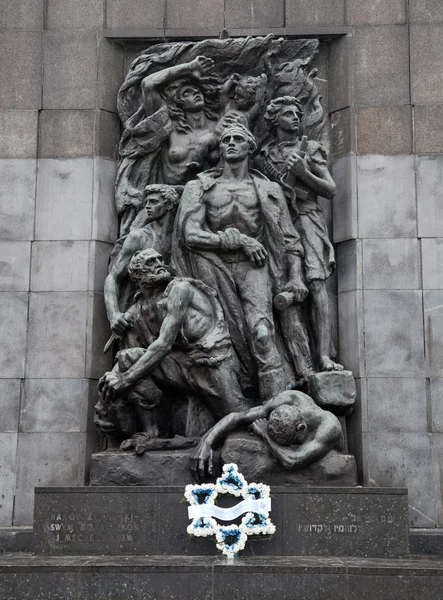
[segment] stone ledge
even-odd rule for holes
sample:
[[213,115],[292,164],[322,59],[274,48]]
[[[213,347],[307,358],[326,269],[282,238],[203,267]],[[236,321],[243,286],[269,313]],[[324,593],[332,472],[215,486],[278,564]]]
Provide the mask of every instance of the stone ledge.
[[117,556],[40,556],[29,553],[10,553],[0,557],[0,573],[17,572],[30,572],[42,570],[54,572],[70,570],[81,572],[104,572],[110,569],[122,572],[163,572],[172,570],[181,572],[224,571],[240,571],[279,573],[301,573],[372,574],[412,575],[419,576],[428,575],[443,576],[443,559],[429,556],[409,558],[367,558],[324,556],[254,557],[242,557],[233,563],[228,563],[224,558],[204,556],[131,556],[129,562],[127,557]]

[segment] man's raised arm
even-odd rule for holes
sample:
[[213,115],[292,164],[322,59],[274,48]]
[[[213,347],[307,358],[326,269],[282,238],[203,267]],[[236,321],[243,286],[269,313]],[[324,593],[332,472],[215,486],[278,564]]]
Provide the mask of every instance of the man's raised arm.
[[118,255],[105,281],[104,288],[104,296],[107,313],[111,329],[116,335],[122,336],[130,325],[120,310],[119,301],[122,283],[125,277],[128,273],[128,269],[131,258],[136,252],[144,249],[142,237],[142,233],[136,230],[128,234]]

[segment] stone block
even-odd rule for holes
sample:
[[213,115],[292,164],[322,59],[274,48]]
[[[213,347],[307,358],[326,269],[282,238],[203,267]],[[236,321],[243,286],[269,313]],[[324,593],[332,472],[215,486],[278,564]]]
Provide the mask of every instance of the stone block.
[[443,542],[443,533],[442,529],[418,528],[410,529],[409,538],[410,554],[415,555],[437,555],[441,556],[441,550]]
[[359,485],[369,486],[368,469],[368,461],[366,451],[366,434],[355,431],[350,431],[349,428],[347,433],[349,450],[355,457],[359,475]]
[[248,481],[260,481],[273,486],[277,485],[310,486],[341,487],[355,487],[357,483],[357,472],[354,457],[333,450],[316,462],[300,469],[290,470],[277,463],[271,454],[268,447],[260,440],[245,432],[238,434],[234,434],[228,437],[221,451],[220,458],[221,464],[228,464],[233,463],[238,465],[240,471]]
[[362,244],[361,240],[351,240],[339,243],[336,249],[337,273],[338,293],[356,290],[362,288]]
[[428,375],[432,378],[436,378],[443,377],[443,291],[423,291],[424,317],[426,356]]
[[96,104],[97,62],[98,45],[97,35],[94,31],[65,29],[58,31],[45,31],[44,50],[43,109],[94,109]]
[[111,335],[109,324],[106,313],[103,294],[95,293],[90,293],[88,296],[88,329],[86,339],[86,377],[98,379],[107,371],[112,370],[112,353],[103,354],[104,347]]
[[277,0],[271,3],[266,0],[245,0],[240,3],[235,0],[226,0],[225,5],[225,25],[227,29],[252,28],[278,28],[284,26],[284,0]]
[[370,25],[399,24],[407,22],[406,5],[405,0],[389,0],[387,3],[386,0],[371,0],[371,3],[364,0],[347,0],[346,19],[347,24],[354,25]]
[[116,113],[117,111],[117,96],[119,89],[123,82],[124,75],[123,71],[125,50],[119,45],[104,38],[99,39],[98,88],[98,94],[99,108]]
[[416,153],[420,154],[439,153],[443,152],[443,128],[440,126],[443,121],[443,104],[435,105],[415,105],[414,110],[415,142]]
[[423,289],[443,289],[443,238],[424,238],[421,240],[422,258]]
[[434,378],[430,380],[430,392],[431,414],[431,428],[433,432],[443,433],[443,379],[439,378],[435,379]]
[[144,27],[149,29],[164,28],[164,0],[149,0],[149,3],[145,0],[106,0],[107,12],[107,28],[135,28],[139,29]]
[[41,109],[41,83],[42,71],[41,67],[42,55],[42,31],[2,31],[0,42],[0,54],[2,58],[0,64],[0,81],[8,83],[0,87],[0,109]]
[[335,243],[343,241],[357,238],[358,234],[357,205],[357,163],[355,155],[349,155],[339,159],[333,164],[332,173],[337,186],[337,193],[332,203],[333,209],[333,239]]
[[[194,558],[191,569],[208,567],[222,571],[247,568],[248,560],[228,566],[225,561],[214,561],[214,544],[212,540],[192,539],[185,533],[188,522],[187,504],[182,502],[183,487],[105,486],[101,487],[59,488],[40,488],[36,490],[34,541],[37,552],[56,556],[139,555],[153,555],[157,557],[156,565],[164,568],[158,556],[212,556],[209,562]],[[407,495],[404,489],[383,489],[371,490],[340,488],[302,488],[294,486],[277,486],[272,489],[272,520],[276,522],[278,529],[270,542],[250,542],[251,554],[266,554],[266,570],[273,571],[276,565],[272,557],[277,556],[280,562],[285,555],[283,571],[289,568],[289,557],[302,556],[405,556],[408,548],[407,517]],[[257,577],[257,555],[251,562],[252,570]],[[53,523],[60,525],[58,537]],[[269,598],[255,594],[247,597]],[[298,590],[291,598],[301,597]],[[336,597],[322,594],[321,599]],[[154,598],[165,598],[162,593]],[[70,540],[65,536],[74,533]],[[318,564],[314,567],[318,576]]]
[[0,369],[1,377],[6,378],[24,378],[27,327],[28,305],[28,294],[24,292],[0,292],[0,346],[2,350],[0,354]]
[[[329,64],[329,49],[328,44],[322,44],[321,42],[318,48],[318,53],[315,58],[312,64],[317,68],[318,72],[316,79],[317,79],[317,85],[330,84],[327,80],[329,76],[328,74]],[[329,102],[327,97],[323,96],[322,101],[322,105],[325,106],[325,105],[329,107]]]
[[443,237],[443,156],[417,156],[416,162],[417,198],[418,228],[418,237]]
[[34,223],[36,180],[36,159],[1,159],[0,164],[0,238],[4,240],[30,240],[34,238]]
[[98,241],[90,243],[89,258],[88,290],[96,292],[103,293],[105,279],[108,273],[108,267],[109,259],[113,246],[114,245]]
[[17,470],[15,496],[14,525],[28,525],[32,523],[34,504],[34,487],[43,485],[54,486],[66,485],[75,486],[83,484],[83,479],[79,477],[80,465],[84,460],[82,453],[84,434],[80,433],[20,433],[18,437],[17,460]]
[[424,23],[425,22],[439,22],[443,21],[443,4],[438,0],[409,0],[409,5],[410,19],[411,23],[418,22]]
[[0,433],[16,433],[18,430],[21,388],[21,383],[19,379],[0,379]]
[[[169,573],[159,572],[127,573],[110,572],[106,574],[105,580],[90,573],[79,580],[80,595],[72,598],[94,598],[98,600],[106,600],[110,598],[117,600],[125,598],[130,590],[132,600],[160,599],[165,598],[177,600],[213,600],[212,581],[211,573],[203,566],[203,571],[195,570],[191,574],[186,572]],[[71,600],[70,596],[67,600]]]
[[422,292],[411,290],[391,290],[387,291],[369,290],[364,292],[364,318],[366,369],[368,377],[410,377],[423,375],[424,362],[422,302]]
[[331,157],[334,162],[338,159],[347,155],[354,151],[356,147],[355,142],[355,124],[354,113],[350,108],[346,108],[336,112],[331,115]]
[[417,239],[400,238],[398,239],[372,239],[363,241],[363,257],[364,289],[416,289],[420,288],[419,265],[419,251]]
[[30,552],[32,547],[32,527],[14,527],[2,527],[0,530],[0,552],[5,553]]
[[0,454],[2,458],[0,464],[0,527],[10,526],[12,523],[14,507],[14,497],[15,479],[16,465],[17,443],[18,433],[0,433]]
[[[245,594],[249,592],[249,598],[255,598],[258,600],[264,600],[272,589],[272,595],[276,598],[297,598],[305,600],[316,597],[320,600],[326,600],[326,598],[333,600],[343,600],[346,594],[344,583],[340,575],[324,574],[318,574],[315,578],[304,575],[297,576],[294,580],[294,575],[289,573],[284,573],[278,574],[274,573],[258,574],[249,575],[246,582],[239,578],[235,590],[238,594],[237,598],[246,598]],[[227,600],[228,595],[217,595],[214,600]]]
[[37,184],[36,217],[35,236],[37,240],[91,240],[91,223],[93,184],[93,159],[39,159],[39,170]]
[[88,389],[89,385],[87,379],[26,379],[24,385],[24,392],[20,418],[20,432],[82,432],[86,431],[86,420],[88,397]]
[[47,242],[33,242],[31,277],[31,291],[87,291],[88,283],[89,241],[52,241]]
[[428,574],[424,576],[418,576],[411,578],[409,592],[409,600],[421,600],[424,598],[431,600],[438,600],[441,593],[443,582],[442,577],[434,575]]
[[0,291],[29,291],[29,276],[31,248],[31,243],[23,241],[0,241]]
[[31,158],[36,156],[37,152],[37,132],[38,112],[29,110],[27,111],[20,111],[11,110],[7,111],[0,111],[0,130],[2,133],[0,140],[0,158]]
[[186,485],[194,480],[189,470],[189,450],[182,450],[178,449],[171,451],[157,451],[138,456],[133,452],[114,452],[110,451],[93,453],[91,460],[91,486],[97,486],[100,490],[104,486],[157,486]]
[[414,161],[413,156],[391,156],[369,155],[357,158],[359,236],[363,238],[381,238],[416,237],[416,207]]
[[368,403],[367,378],[355,378],[356,396],[353,413],[347,418],[346,422],[348,438],[350,434],[357,434],[366,433],[368,430]]
[[82,110],[44,110],[40,113],[39,124],[39,129],[38,154],[40,158],[63,158],[92,156],[94,152],[94,111]]
[[436,515],[433,485],[433,474],[431,454],[431,442],[430,437],[427,433],[405,432],[378,432],[380,433],[367,434],[369,442],[369,475],[375,487],[381,487],[388,485],[394,487],[407,487],[408,491],[409,515],[409,522],[411,527],[436,527]]
[[367,382],[368,390],[368,431],[372,433],[385,432],[427,432],[427,395],[425,378],[400,378],[368,378]]
[[41,31],[43,28],[44,10],[44,6],[40,0],[3,0],[0,6],[0,29],[23,30],[29,31],[32,30],[37,30]]
[[338,361],[353,373],[354,377],[359,377],[364,376],[364,349],[363,326],[363,302],[361,290],[341,293],[338,296],[339,350]]
[[443,46],[441,42],[443,34],[443,23],[433,23],[431,24],[412,24],[410,34],[411,68],[411,95],[412,103],[417,105],[426,104],[443,103]]
[[354,41],[355,53],[355,100],[357,106],[404,105],[409,104],[409,62],[408,25],[384,25],[356,28]]
[[96,114],[97,122],[95,141],[95,154],[98,156],[108,158],[113,160],[117,159],[119,141],[120,139],[120,119],[116,114],[101,110]]
[[99,29],[103,27],[104,15],[103,0],[78,0],[71,2],[64,0],[47,0],[46,13],[46,29],[69,29],[73,28],[88,29]]
[[93,212],[92,233],[92,239],[97,240],[114,243],[118,236],[118,218],[115,206],[114,195],[114,188],[117,171],[117,164],[113,161],[102,158],[96,158],[94,164]]
[[329,47],[329,62],[328,60],[329,74],[327,75],[329,82],[329,108],[330,112],[334,112],[352,105],[353,81],[353,69],[350,61],[353,54],[353,38],[350,36],[343,36],[331,41]]
[[311,26],[323,26],[344,25],[345,11],[344,0],[286,0],[286,27]]
[[195,29],[196,27],[208,29],[215,28],[221,31],[224,26],[224,0],[214,0],[210,3],[205,0],[190,0],[186,4],[179,0],[168,0],[166,11],[166,28],[185,29]]
[[[442,528],[443,522],[443,496],[440,491],[443,489],[443,471],[441,465],[441,458],[443,455],[443,433],[432,433],[432,458],[434,474],[434,485],[436,504],[438,526]],[[440,543],[438,547],[438,554],[441,555],[441,530],[439,532]]]
[[398,106],[390,107],[362,108],[358,110],[357,125],[357,146],[359,154],[377,154],[384,155],[407,154],[412,152],[412,110],[410,106]]
[[309,379],[309,395],[313,398],[317,405],[324,409],[340,415],[346,414],[347,415],[351,414],[356,398],[356,385],[351,371],[334,371],[332,372],[323,372],[314,374]]
[[57,292],[36,292],[31,294],[28,333],[27,366],[26,377],[35,378],[83,378],[85,371],[85,360],[87,313],[87,293],[77,292],[69,292],[65,293]]
[[124,55],[124,76],[127,74],[132,63],[137,57],[140,53],[140,50],[136,48],[132,48],[128,47],[129,48],[125,48]]
[[[330,556],[394,556],[406,548],[407,553],[408,537],[404,529],[407,523],[407,500],[400,490],[394,490],[399,494],[391,495],[388,490],[377,494],[380,490],[365,490],[366,494],[361,490],[347,490],[347,494],[324,489],[319,493],[305,489],[303,493],[289,493],[285,495],[283,511],[283,555],[316,555],[326,554]],[[316,523],[324,525],[319,527]]]
[[363,575],[350,575],[348,579],[348,595],[347,600],[373,600],[377,599],[390,600],[397,600],[401,598],[408,598],[409,582],[406,577],[388,577],[381,575],[371,574],[370,577]]
[[[26,573],[26,585],[17,574],[8,574],[2,575],[2,592],[4,588],[6,596],[9,600],[17,598],[21,600],[30,600],[31,596],[45,598],[45,600],[55,600],[58,598],[63,598],[63,600],[76,600],[80,597],[78,591],[79,586],[77,573],[63,573],[57,574],[51,571],[39,572],[33,572]],[[94,596],[98,600],[98,595]]]

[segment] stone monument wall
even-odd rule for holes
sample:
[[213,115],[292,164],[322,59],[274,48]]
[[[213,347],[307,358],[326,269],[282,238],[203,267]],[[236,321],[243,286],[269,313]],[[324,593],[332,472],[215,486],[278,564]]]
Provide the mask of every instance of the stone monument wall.
[[443,126],[443,6],[439,0],[247,0],[86,0],[5,0],[0,9],[0,266],[0,336],[0,526],[29,524],[32,519],[34,486],[81,485],[87,481],[88,460],[96,440],[91,418],[97,380],[110,365],[101,350],[109,335],[102,294],[108,256],[118,231],[112,200],[120,126],[116,111],[116,94],[135,51],[159,40],[217,37],[224,27],[234,36],[267,34],[318,37],[322,43],[318,66],[330,116],[332,167],[339,191],[333,205],[333,236],[337,251],[339,359],[356,376],[360,398],[349,429],[349,445],[357,457],[363,485],[408,486],[411,524],[417,527],[442,527],[443,383]]

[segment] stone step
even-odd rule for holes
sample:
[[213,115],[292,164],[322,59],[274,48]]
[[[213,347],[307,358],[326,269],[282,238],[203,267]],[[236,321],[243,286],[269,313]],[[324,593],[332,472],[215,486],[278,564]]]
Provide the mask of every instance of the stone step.
[[0,590],[2,600],[152,600],[314,600],[441,600],[443,587],[443,557],[417,557],[390,559],[300,556],[274,557],[242,557],[231,563],[219,557],[147,556],[80,556],[48,557],[21,553],[0,556]]

